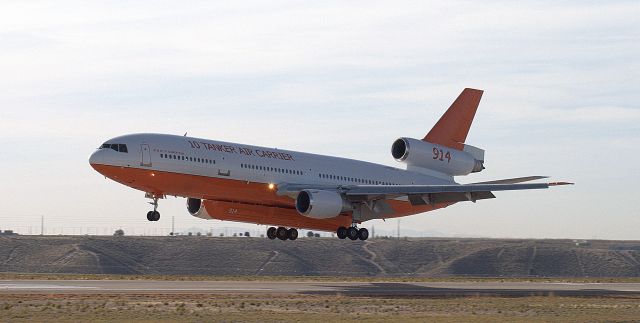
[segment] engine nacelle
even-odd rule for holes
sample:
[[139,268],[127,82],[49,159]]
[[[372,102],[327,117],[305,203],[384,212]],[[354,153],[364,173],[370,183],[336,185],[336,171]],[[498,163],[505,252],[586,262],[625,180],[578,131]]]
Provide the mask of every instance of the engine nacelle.
[[453,176],[467,175],[473,172],[481,172],[484,168],[484,151],[472,146],[465,145],[465,151],[461,151],[456,149],[411,138],[400,138],[395,141],[392,146],[392,154],[395,159],[408,165],[427,169]]
[[207,213],[203,200],[195,198],[187,198],[187,203],[186,201],[188,211],[192,216],[204,219],[211,219],[211,216]]
[[337,216],[344,212],[353,210],[353,208],[338,192],[319,190],[303,190],[298,195],[296,199],[296,209],[301,215],[312,218],[319,219],[323,219],[332,218]]

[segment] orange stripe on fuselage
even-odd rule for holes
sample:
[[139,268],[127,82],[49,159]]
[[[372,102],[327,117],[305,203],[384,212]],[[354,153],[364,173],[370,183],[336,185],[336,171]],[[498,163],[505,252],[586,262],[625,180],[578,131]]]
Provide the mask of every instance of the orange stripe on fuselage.
[[[278,196],[275,189],[269,189],[269,184],[228,179],[159,171],[155,170],[92,164],[94,169],[105,176],[124,185],[159,196],[170,195],[206,199],[205,208],[212,218],[231,221],[284,226],[311,229],[332,231],[341,226],[347,226],[351,224],[351,214],[343,215],[329,219],[314,219],[301,216],[295,209],[295,201],[287,196]],[[448,206],[445,204],[437,205],[413,206],[407,201],[387,200],[394,212],[385,218],[394,218],[425,212]]]

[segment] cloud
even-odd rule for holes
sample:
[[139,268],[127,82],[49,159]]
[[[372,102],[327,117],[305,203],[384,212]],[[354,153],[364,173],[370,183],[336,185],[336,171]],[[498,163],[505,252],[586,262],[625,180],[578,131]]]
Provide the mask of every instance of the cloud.
[[[96,2],[76,1],[7,2],[0,13],[0,142],[4,143],[3,166],[7,181],[19,182],[25,177],[47,181],[51,196],[45,206],[34,205],[34,212],[51,212],[63,219],[68,211],[93,213],[96,196],[131,202],[106,206],[102,214],[143,214],[145,205],[137,192],[95,181],[86,165],[86,154],[104,139],[124,133],[146,131],[193,134],[200,136],[360,158],[392,164],[388,147],[397,136],[422,136],[465,86],[486,90],[471,136],[473,144],[491,149],[492,168],[480,176],[500,176],[525,170],[565,174],[566,168],[575,168],[577,177],[596,169],[600,178],[620,178],[621,168],[633,183],[637,176],[610,156],[624,155],[624,162],[640,157],[633,144],[639,135],[640,35],[636,16],[640,5],[637,1],[586,2],[582,1],[526,1],[522,2],[416,1],[319,2],[275,1],[220,2],[202,1],[178,2],[118,1]],[[599,213],[557,201],[539,210],[551,213],[562,204],[569,220],[594,229],[600,221]],[[0,186],[0,194],[10,194],[17,202],[2,206],[1,211],[13,214],[23,212],[15,206],[30,204],[33,182],[8,188]],[[439,222],[439,232],[475,232],[461,216],[468,210],[451,208],[452,223]],[[67,178],[41,172],[34,178],[21,161],[41,161],[44,153],[48,167],[66,170]],[[620,220],[636,211],[631,203],[614,203],[611,210]],[[529,198],[526,194],[510,196],[502,211],[515,210]],[[530,226],[524,217],[514,224],[518,236],[545,235],[526,229]],[[612,188],[598,198],[615,200],[627,194],[605,180],[602,184]],[[75,203],[55,203],[69,198],[54,184],[63,180],[63,188],[84,187],[73,191]],[[608,237],[631,237],[630,232],[610,226]],[[505,235],[495,225],[487,225],[479,235]],[[488,224],[501,220],[484,207],[481,214]],[[567,228],[567,235],[583,237],[587,229]],[[56,147],[76,146],[69,154],[60,154]],[[417,226],[430,224],[421,216],[413,218]],[[171,211],[184,213],[181,203],[169,207]],[[73,176],[75,167],[87,172]],[[551,151],[558,157],[542,154],[540,150]],[[126,216],[118,216],[114,221],[129,221]],[[622,155],[614,150],[630,146]]]

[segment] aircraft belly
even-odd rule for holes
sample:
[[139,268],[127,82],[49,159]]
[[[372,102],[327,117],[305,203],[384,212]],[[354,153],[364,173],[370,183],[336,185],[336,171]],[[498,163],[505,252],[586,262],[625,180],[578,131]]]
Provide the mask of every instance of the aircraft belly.
[[255,205],[222,201],[205,200],[204,205],[208,213],[212,218],[220,220],[289,227],[329,231],[334,231],[341,226],[349,226],[351,223],[351,216],[347,214],[328,219],[315,219],[306,217],[301,215],[294,209],[267,206],[263,205]]

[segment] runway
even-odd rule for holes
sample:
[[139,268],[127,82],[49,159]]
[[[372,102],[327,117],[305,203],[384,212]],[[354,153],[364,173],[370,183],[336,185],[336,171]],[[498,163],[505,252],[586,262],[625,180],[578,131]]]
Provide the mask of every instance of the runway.
[[421,297],[503,296],[508,297],[539,296],[553,295],[558,296],[611,296],[615,295],[640,296],[640,283],[549,283],[527,282],[438,282],[416,283],[376,282],[291,282],[269,281],[183,281],[111,280],[0,280],[0,293],[5,294],[165,294],[174,293],[197,294],[278,294],[323,295]]

